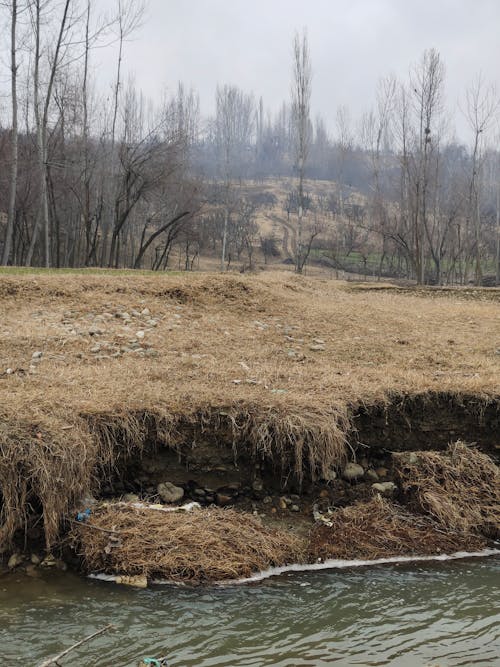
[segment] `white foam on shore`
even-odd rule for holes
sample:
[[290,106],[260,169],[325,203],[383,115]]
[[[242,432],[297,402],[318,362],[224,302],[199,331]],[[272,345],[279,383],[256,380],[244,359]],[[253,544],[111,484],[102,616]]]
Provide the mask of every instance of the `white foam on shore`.
[[[500,549],[486,549],[478,552],[468,552],[464,551],[451,554],[442,554],[419,556],[405,556],[384,558],[369,560],[356,559],[352,560],[330,559],[312,564],[293,564],[277,567],[273,567],[255,574],[250,577],[216,582],[208,585],[225,586],[231,586],[257,582],[291,572],[303,572],[364,567],[376,565],[437,561],[445,561],[469,558],[482,558],[500,555]],[[120,575],[111,575],[98,573],[87,575],[91,578],[103,581],[114,582],[118,579]],[[152,580],[151,583],[157,585],[186,585],[183,583],[170,580]]]

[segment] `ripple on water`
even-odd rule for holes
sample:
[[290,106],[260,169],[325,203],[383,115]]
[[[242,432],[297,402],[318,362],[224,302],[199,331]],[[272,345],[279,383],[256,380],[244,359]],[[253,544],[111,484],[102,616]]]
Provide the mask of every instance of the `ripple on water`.
[[139,592],[103,582],[84,580],[73,575],[49,574],[42,579],[0,579],[0,664],[35,664],[112,621],[117,631],[102,636],[73,654],[72,667],[133,667],[142,656],[169,654],[171,667],[311,667],[361,665],[369,666],[418,667],[431,663],[447,667],[478,665],[500,667],[499,557],[480,560],[379,566],[370,568],[290,574],[248,586],[196,589],[163,586]]

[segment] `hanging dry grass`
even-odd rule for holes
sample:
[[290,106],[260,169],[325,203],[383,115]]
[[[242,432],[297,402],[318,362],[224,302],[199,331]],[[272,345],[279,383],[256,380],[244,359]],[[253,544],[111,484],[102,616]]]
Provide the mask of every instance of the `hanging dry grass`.
[[256,517],[227,509],[213,508],[187,512],[166,512],[120,505],[109,505],[96,511],[87,524],[72,526],[71,537],[83,558],[87,571],[131,576],[145,575],[149,578],[160,578],[174,581],[209,582],[245,577],[269,567],[294,562],[302,558],[304,546],[301,540],[289,534],[264,527]]
[[500,537],[500,470],[490,457],[462,442],[458,442],[449,446],[448,452],[418,452],[411,454],[394,454],[395,472],[402,490],[413,508],[431,516],[445,528],[464,533],[475,533],[494,539]]
[[321,525],[314,528],[311,534],[309,554],[313,560],[320,558],[324,560],[329,558],[348,559],[374,559],[399,556],[428,555],[443,553],[449,554],[459,551],[478,551],[486,546],[486,540],[476,535],[466,535],[443,529],[439,523],[428,517],[415,515],[401,506],[377,496],[368,502],[359,502],[352,506],[338,510],[330,518],[332,526]]

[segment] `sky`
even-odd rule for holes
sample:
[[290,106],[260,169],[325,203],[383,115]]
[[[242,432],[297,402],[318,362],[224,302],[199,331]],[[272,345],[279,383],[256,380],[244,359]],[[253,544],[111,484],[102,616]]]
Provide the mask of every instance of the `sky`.
[[[455,112],[466,87],[479,72],[500,89],[500,0],[146,0],[146,11],[141,26],[126,45],[125,66],[147,97],[159,101],[163,92],[175,90],[179,80],[199,91],[202,112],[213,112],[216,84],[230,83],[263,98],[265,106],[275,111],[290,97],[292,41],[295,30],[307,29],[313,70],[312,103],[313,116],[320,112],[330,129],[334,129],[336,109],[342,105],[347,106],[353,117],[358,117],[373,104],[377,79],[392,73],[406,80],[411,64],[418,61],[426,48],[434,47],[439,51],[446,66],[446,94],[448,106]],[[101,88],[108,88],[115,68],[116,46],[94,52],[95,69]],[[459,111],[455,116],[459,134],[464,135],[465,122]],[[114,6],[118,0],[96,0],[100,10]]]

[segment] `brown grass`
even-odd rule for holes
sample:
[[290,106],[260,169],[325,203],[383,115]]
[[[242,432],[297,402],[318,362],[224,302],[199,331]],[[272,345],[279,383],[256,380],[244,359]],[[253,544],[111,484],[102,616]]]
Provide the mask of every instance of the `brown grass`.
[[109,505],[93,514],[88,524],[73,526],[71,537],[83,558],[87,571],[131,576],[140,575],[177,581],[200,583],[242,578],[267,568],[301,560],[305,549],[302,540],[277,530],[265,528],[257,518],[228,509],[213,508],[188,512],[166,512],[120,505]]
[[[43,506],[47,547],[53,542],[66,509],[86,490],[96,486],[102,470],[114,465],[131,450],[153,440],[176,448],[189,437],[213,434],[226,446],[253,452],[300,476],[307,467],[316,478],[332,465],[341,465],[347,456],[346,439],[352,427],[350,418],[359,405],[386,404],[406,395],[444,393],[457,397],[476,396],[479,421],[481,408],[490,400],[498,404],[500,393],[500,326],[499,291],[474,290],[424,293],[351,289],[347,284],[277,273],[251,275],[110,275],[0,275],[0,482],[3,498],[0,520],[0,551],[10,545],[16,528],[25,527],[25,515]],[[42,350],[42,362],[30,369],[32,352]],[[132,315],[128,324],[114,315],[122,310]],[[324,340],[324,351],[310,349],[316,339]],[[137,351],[120,351],[136,339]],[[98,327],[102,333],[91,335],[91,327]],[[146,307],[151,315],[139,314]],[[101,352],[91,351],[99,343]]]
[[429,515],[444,528],[465,534],[474,533],[494,539],[500,537],[500,470],[489,457],[461,442],[449,446],[448,452],[418,452],[412,455],[416,460],[411,462],[407,454],[394,454],[395,470],[400,485],[410,504],[414,509]]
[[440,524],[429,517],[417,516],[401,506],[377,496],[368,502],[359,502],[354,505],[336,511],[330,519],[332,526],[321,525],[314,528],[311,535],[309,554],[311,559],[374,559],[401,556],[449,554],[459,551],[478,551],[486,546],[486,540],[476,535],[458,533],[444,529]]

